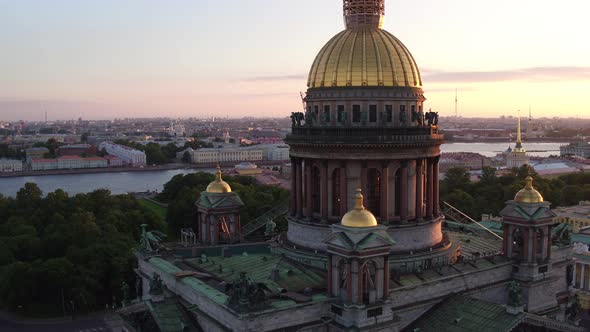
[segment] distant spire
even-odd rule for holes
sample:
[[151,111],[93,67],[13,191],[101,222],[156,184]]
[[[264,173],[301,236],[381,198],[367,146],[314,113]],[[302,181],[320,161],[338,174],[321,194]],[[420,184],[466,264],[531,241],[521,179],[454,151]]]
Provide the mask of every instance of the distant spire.
[[522,147],[522,141],[521,126],[521,122],[520,109],[518,112],[518,122],[517,135],[516,148],[521,149]]
[[456,88],[455,91],[455,117],[458,118],[459,116],[459,96]]

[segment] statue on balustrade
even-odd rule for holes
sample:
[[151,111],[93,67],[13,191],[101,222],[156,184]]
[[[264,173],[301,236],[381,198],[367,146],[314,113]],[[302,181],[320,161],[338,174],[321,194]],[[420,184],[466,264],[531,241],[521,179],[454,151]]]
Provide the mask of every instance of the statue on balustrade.
[[304,119],[304,114],[301,112],[293,112],[291,115],[292,125],[300,127],[301,125],[301,123]]
[[416,123],[420,124],[420,116],[418,112],[414,109],[412,109],[411,114],[411,121],[412,123]]
[[439,116],[438,112],[434,112],[430,111],[428,112],[427,112],[425,117],[428,122],[428,125],[431,126],[438,126]]
[[367,122],[367,112],[368,111],[365,110],[361,111],[361,122],[362,124],[366,124]]
[[405,110],[400,110],[399,117],[400,123],[405,124],[407,123],[407,116]]
[[520,307],[522,304],[522,289],[520,285],[517,281],[511,281],[508,285],[508,293],[509,291],[508,297],[509,297],[508,301],[508,305],[514,307]]
[[305,119],[305,125],[309,127],[312,126],[313,122],[313,115],[311,111],[309,109],[307,112],[306,110],[304,121]]
[[330,115],[329,112],[324,111],[322,114],[321,120],[322,124],[328,124],[329,122]]
[[341,124],[345,124],[346,122],[346,120],[347,114],[345,110],[341,110],[338,115],[338,119]]

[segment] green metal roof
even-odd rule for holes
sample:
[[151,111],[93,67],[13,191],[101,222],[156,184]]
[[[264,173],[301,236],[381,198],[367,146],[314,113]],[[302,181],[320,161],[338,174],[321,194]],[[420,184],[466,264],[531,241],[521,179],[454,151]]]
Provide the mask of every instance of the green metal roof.
[[525,315],[523,312],[516,315],[508,314],[505,307],[492,303],[467,297],[459,296],[453,296],[436,305],[411,325],[404,331],[413,332],[465,332],[469,331],[486,332],[506,332],[510,331],[521,322]]
[[[279,255],[267,254],[251,254],[249,255],[237,255],[230,257],[212,257],[208,258],[207,262],[200,263],[198,259],[190,261],[194,266],[213,274],[226,281],[231,282],[238,279],[240,272],[246,272],[248,277],[254,282],[261,283],[265,283],[272,291],[277,291],[281,288],[296,292],[302,292],[306,287],[315,288],[325,288],[325,276],[308,269],[299,268],[297,265]],[[279,277],[277,281],[271,280],[271,273],[274,268],[279,269]]]
[[147,261],[155,267],[164,272],[168,274],[175,274],[179,272],[182,272],[182,270],[173,264],[159,257],[152,257]]
[[167,299],[162,302],[157,302],[147,301],[146,304],[158,326],[161,332],[181,332],[186,330],[184,329],[190,327],[190,323],[186,321],[182,314],[182,310],[173,299]]

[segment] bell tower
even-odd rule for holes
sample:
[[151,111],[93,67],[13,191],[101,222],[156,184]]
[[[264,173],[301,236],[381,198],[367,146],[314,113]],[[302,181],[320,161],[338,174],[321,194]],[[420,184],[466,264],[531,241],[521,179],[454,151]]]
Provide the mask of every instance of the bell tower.
[[238,194],[232,191],[230,185],[222,179],[222,172],[218,165],[216,179],[208,185],[206,191],[202,192],[199,198],[195,204],[198,210],[197,225],[198,223],[198,238],[200,243],[206,245],[216,245],[224,243],[235,243],[241,241],[240,209],[244,204]]
[[534,189],[532,177],[527,177],[525,188],[519,191],[513,200],[507,202],[506,207],[499,213],[503,218],[503,248],[504,256],[513,260],[512,277],[523,285],[523,299],[529,311],[533,311],[539,307],[557,303],[553,295],[542,298],[544,284],[552,278],[552,264],[551,260],[552,240],[552,229],[556,222],[554,220],[555,214],[550,208],[551,204],[545,201],[540,193]]
[[391,248],[395,243],[387,234],[387,227],[378,225],[376,218],[363,206],[363,196],[360,189],[356,189],[354,209],[343,216],[341,223],[332,226],[332,236],[325,241],[328,246],[328,287],[329,295],[335,298],[332,311],[336,314],[336,320],[341,324],[348,327],[364,328],[371,325],[378,321],[389,320],[392,314],[389,303],[389,256]]

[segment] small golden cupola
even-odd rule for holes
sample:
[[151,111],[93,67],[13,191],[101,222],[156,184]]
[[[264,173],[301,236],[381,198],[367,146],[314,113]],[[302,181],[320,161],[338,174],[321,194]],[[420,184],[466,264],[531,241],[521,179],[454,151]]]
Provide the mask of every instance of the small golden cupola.
[[515,196],[514,201],[520,203],[540,203],[544,202],[544,199],[540,192],[533,188],[533,178],[529,176],[526,179],[526,184],[525,188],[519,191]]
[[229,184],[222,179],[222,172],[220,166],[218,166],[217,169],[216,179],[208,185],[207,189],[205,190],[209,193],[228,193],[232,192],[232,190]]
[[356,200],[354,208],[343,216],[341,223],[342,226],[350,227],[355,228],[363,228],[374,227],[378,226],[377,220],[373,214],[368,210],[364,207],[363,202],[364,198],[361,192],[361,189],[357,189],[355,197]]

